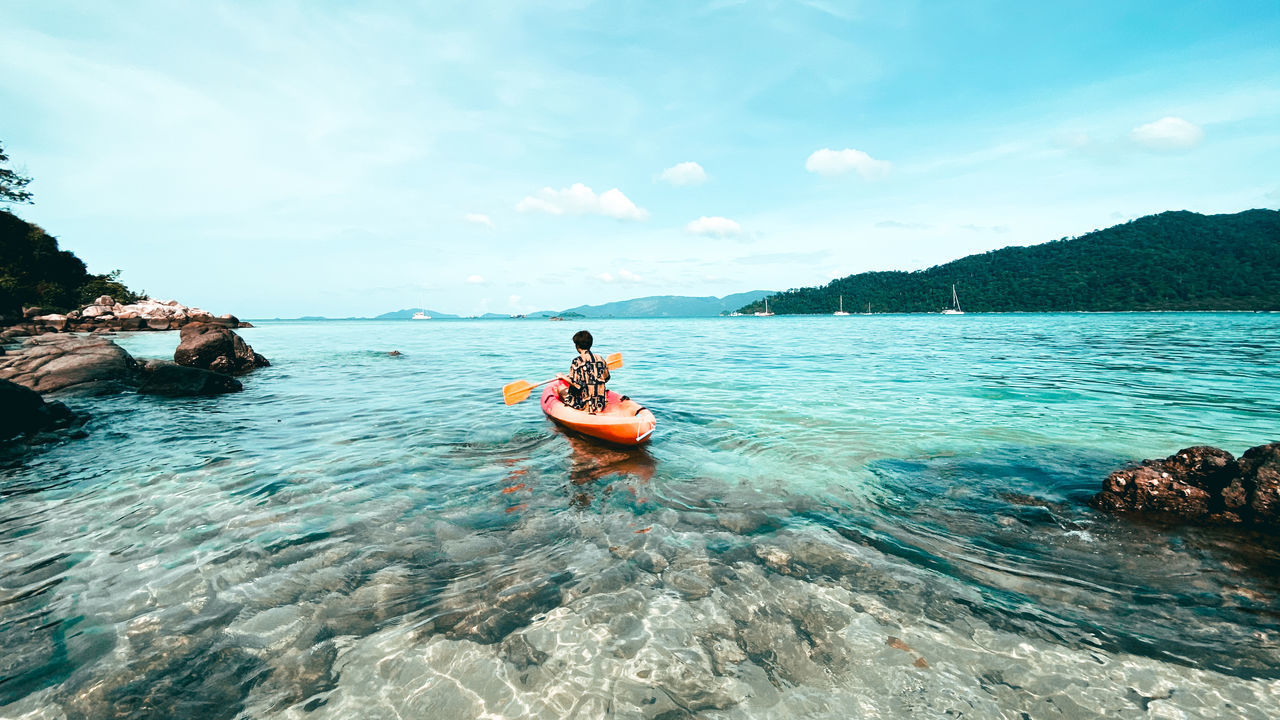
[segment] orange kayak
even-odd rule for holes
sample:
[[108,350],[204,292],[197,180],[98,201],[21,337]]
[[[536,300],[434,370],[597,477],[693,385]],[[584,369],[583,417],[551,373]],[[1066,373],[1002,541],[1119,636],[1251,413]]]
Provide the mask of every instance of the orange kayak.
[[603,412],[593,414],[566,406],[558,397],[557,391],[568,385],[562,380],[557,380],[546,387],[541,397],[541,407],[549,418],[567,428],[588,436],[619,445],[637,445],[648,440],[656,425],[656,419],[652,413],[635,401],[610,391],[606,392],[607,404]]

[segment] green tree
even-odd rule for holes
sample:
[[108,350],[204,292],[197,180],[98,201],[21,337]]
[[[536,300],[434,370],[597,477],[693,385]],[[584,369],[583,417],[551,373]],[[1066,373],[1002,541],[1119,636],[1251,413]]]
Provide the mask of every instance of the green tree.
[[24,188],[31,182],[30,178],[24,176],[5,166],[9,159],[3,148],[3,144],[0,144],[0,203],[21,204],[28,204],[32,202],[32,194]]

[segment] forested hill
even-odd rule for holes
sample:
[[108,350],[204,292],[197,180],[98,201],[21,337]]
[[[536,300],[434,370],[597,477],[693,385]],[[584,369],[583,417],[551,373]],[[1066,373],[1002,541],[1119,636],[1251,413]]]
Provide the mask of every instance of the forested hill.
[[62,312],[88,304],[97,297],[106,293],[125,305],[144,298],[145,293],[133,293],[118,281],[119,271],[101,275],[89,273],[84,262],[70,252],[60,249],[56,238],[49,235],[40,227],[25,221],[6,210],[0,210],[0,324],[21,319],[23,307],[38,306],[45,312]]
[[[828,314],[836,310],[842,294],[846,311],[865,312],[869,302],[873,312],[936,312],[951,305],[951,285],[955,284],[962,310],[981,312],[1196,310],[1280,310],[1280,211],[1260,210],[1208,216],[1186,211],[1165,212],[1081,236],[1028,247],[1007,247],[915,272],[868,272],[837,279],[825,286],[791,290],[769,297],[769,310],[779,314]],[[762,309],[760,301],[741,308],[744,314]]]

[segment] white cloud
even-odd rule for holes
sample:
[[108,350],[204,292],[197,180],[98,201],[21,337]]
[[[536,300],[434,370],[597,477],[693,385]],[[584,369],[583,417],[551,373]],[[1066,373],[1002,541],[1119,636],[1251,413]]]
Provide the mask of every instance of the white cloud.
[[464,220],[470,223],[486,226],[492,229],[492,228],[496,227],[488,215],[477,213],[466,213],[464,216]]
[[589,214],[600,215],[626,220],[645,220],[649,215],[649,211],[638,207],[617,188],[612,189],[598,195],[589,187],[581,183],[576,183],[568,188],[558,191],[548,187],[542,189],[535,195],[527,196],[516,205],[516,210],[520,212],[542,212],[554,215],[570,214],[577,215]]
[[826,176],[841,175],[853,170],[865,179],[875,179],[883,177],[888,174],[892,166],[889,162],[875,159],[863,151],[853,149],[833,150],[826,148],[811,153],[805,164],[806,171]]
[[688,161],[679,163],[663,171],[658,178],[672,185],[681,186],[696,185],[705,182],[707,178],[705,171],[697,162]]
[[742,227],[736,222],[728,218],[717,216],[703,216],[687,224],[686,229],[690,233],[707,236],[724,237],[739,235]]
[[1178,151],[1187,150],[1199,144],[1204,139],[1204,132],[1202,128],[1184,119],[1178,117],[1168,116],[1153,122],[1135,127],[1129,135],[1133,141],[1149,149],[1160,151]]
[[595,277],[603,282],[610,283],[614,282],[615,280],[614,276],[608,272],[603,272],[596,275]]
[[486,283],[482,275],[474,274],[467,277],[465,281],[469,284],[473,284],[480,285]]

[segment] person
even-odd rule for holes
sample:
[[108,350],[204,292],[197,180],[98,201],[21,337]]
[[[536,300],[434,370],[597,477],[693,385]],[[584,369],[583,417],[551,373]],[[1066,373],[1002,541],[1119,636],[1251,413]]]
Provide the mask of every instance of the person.
[[557,375],[568,383],[567,387],[563,387],[558,390],[559,398],[569,407],[593,413],[603,412],[607,404],[606,385],[610,378],[610,374],[606,360],[598,354],[592,352],[593,337],[589,331],[583,330],[573,334],[573,343],[579,355],[572,360],[568,376]]

